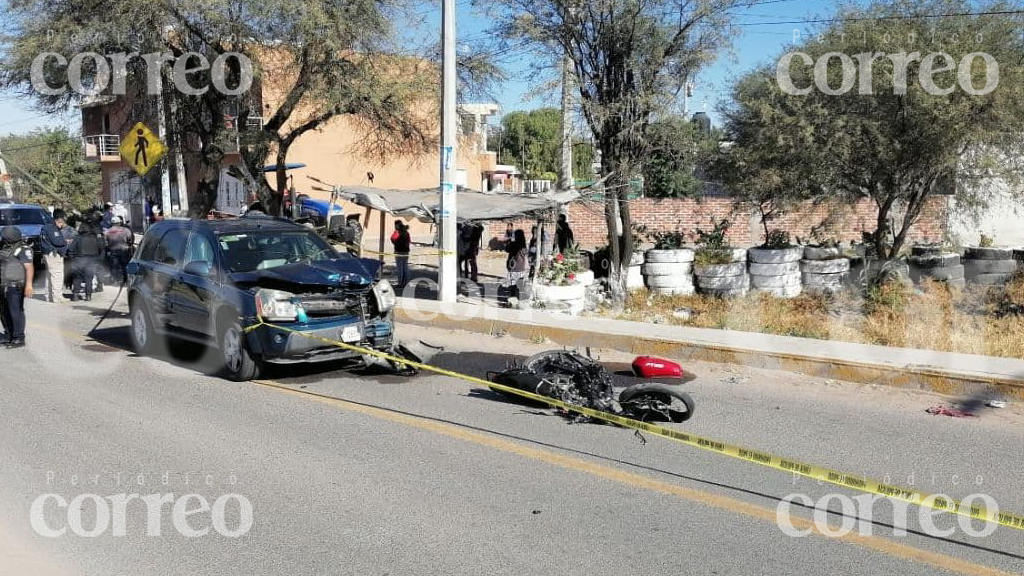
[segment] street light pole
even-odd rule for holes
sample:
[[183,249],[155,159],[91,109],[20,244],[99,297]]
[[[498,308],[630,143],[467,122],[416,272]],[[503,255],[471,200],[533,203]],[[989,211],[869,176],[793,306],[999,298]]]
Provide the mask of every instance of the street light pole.
[[444,302],[455,302],[458,282],[456,249],[457,195],[456,86],[456,49],[455,0],[442,0],[443,78],[442,87],[442,144],[440,158],[441,182],[439,226],[441,250],[439,265],[439,281],[438,300]]

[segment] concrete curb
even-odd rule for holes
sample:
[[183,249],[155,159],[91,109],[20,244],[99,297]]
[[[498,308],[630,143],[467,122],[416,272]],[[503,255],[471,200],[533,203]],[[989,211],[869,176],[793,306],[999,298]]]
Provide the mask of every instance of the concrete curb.
[[[828,379],[923,390],[949,395],[997,394],[1016,401],[1024,401],[1024,360],[884,347],[719,330],[707,330],[593,318],[581,319],[538,311],[517,311],[463,304],[446,306],[430,301],[400,299],[395,318],[402,323],[468,331],[492,335],[502,333],[524,340],[544,338],[560,346],[605,348],[639,355],[650,354],[681,361],[690,360],[736,364],[760,368],[782,370]],[[826,353],[796,353],[783,349],[794,342],[804,350],[820,351],[824,348],[874,349],[892,352],[888,361],[864,360]],[[914,361],[914,354],[947,359],[954,364],[962,357],[975,363],[999,365],[992,370],[960,369]],[[744,347],[731,343],[713,342],[701,337],[688,336],[686,332],[720,333],[733,341],[747,336],[758,341],[760,345]],[[652,333],[675,327],[681,334],[669,336]],[[633,329],[633,333],[623,332],[622,327]]]

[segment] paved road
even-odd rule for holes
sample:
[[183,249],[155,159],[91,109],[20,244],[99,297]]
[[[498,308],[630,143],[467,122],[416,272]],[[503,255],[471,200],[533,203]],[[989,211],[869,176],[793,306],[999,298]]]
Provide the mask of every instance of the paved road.
[[[260,383],[233,384],[205,373],[203,351],[187,344],[174,346],[169,356],[143,359],[127,351],[127,323],[120,305],[90,338],[84,336],[104,311],[100,300],[87,306],[30,304],[30,346],[24,355],[0,350],[0,574],[49,574],[665,574],[1016,574],[1024,572],[1024,533],[1001,527],[987,537],[971,537],[959,529],[945,539],[922,534],[917,509],[909,509],[909,535],[893,535],[891,504],[875,504],[870,535],[788,537],[775,522],[779,499],[797,491],[814,500],[833,493],[854,497],[857,493],[792,477],[768,469],[607,426],[570,423],[548,411],[511,402],[459,381],[429,374],[407,379],[376,372],[350,374],[329,366],[276,372]],[[944,399],[930,395],[722,365],[693,364],[700,378],[689,385],[698,403],[697,416],[679,428],[800,459],[959,497],[983,491],[1009,510],[1024,511],[1021,414],[1014,409],[987,412],[972,420],[930,416],[923,409]],[[70,501],[79,495],[175,494],[154,518],[162,534],[147,536],[147,510],[140,500],[126,503],[123,537],[110,528],[97,536],[40,537],[28,521],[33,501],[50,492]],[[404,334],[446,345],[438,364],[479,376],[544,346],[482,335],[403,327]],[[223,495],[241,494],[252,506],[252,529],[235,539],[216,532],[190,539],[176,530],[173,507],[201,510],[187,519],[192,528],[211,527],[211,513],[184,494],[200,494],[210,505]],[[69,526],[69,513],[50,499],[43,518],[49,528]],[[236,497],[223,510],[225,533],[243,523]],[[81,529],[96,526],[96,503],[86,496]],[[795,528],[812,527],[813,512],[797,507],[793,512]],[[851,520],[833,499],[828,517],[834,527]],[[953,516],[934,520],[941,529],[957,525]],[[602,359],[615,363],[629,358],[603,352]]]

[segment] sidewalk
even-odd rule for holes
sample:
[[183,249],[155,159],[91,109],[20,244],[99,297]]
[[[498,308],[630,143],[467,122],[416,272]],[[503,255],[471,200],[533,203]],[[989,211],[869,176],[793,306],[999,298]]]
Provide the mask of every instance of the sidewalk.
[[681,361],[690,359],[782,370],[837,380],[920,389],[951,395],[993,394],[1024,402],[1024,360],[945,352],[911,349],[723,330],[694,328],[598,318],[574,317],[535,310],[516,310],[462,303],[444,304],[431,300],[400,298],[397,316],[401,322],[492,334],[502,332],[523,339],[544,337],[559,346],[604,348],[637,354],[653,354]]

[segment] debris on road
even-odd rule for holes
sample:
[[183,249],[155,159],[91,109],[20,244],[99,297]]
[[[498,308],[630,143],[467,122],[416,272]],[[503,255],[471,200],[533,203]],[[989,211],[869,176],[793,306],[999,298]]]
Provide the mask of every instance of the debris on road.
[[940,415],[954,417],[958,418],[975,417],[976,415],[970,412],[956,408],[938,405],[927,408],[926,412],[933,415]]
[[992,400],[987,403],[987,407],[1001,409],[1006,407],[1006,402],[1001,400]]

